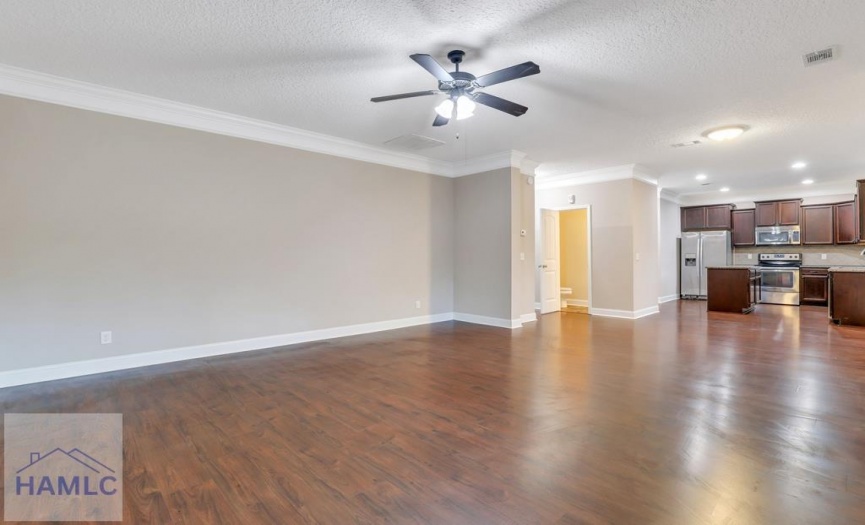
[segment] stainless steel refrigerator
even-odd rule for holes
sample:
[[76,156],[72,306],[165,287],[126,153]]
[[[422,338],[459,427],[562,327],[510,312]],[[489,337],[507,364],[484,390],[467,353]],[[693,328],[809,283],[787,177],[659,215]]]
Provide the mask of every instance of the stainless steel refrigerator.
[[706,232],[683,232],[681,239],[681,296],[687,298],[705,298],[707,294],[707,267],[714,266],[727,266],[733,263],[731,236],[730,231],[708,231]]

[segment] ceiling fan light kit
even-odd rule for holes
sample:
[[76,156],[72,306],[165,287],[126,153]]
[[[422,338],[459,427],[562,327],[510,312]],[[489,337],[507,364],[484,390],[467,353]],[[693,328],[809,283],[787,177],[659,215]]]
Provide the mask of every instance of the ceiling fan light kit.
[[444,126],[452,119],[461,120],[472,117],[477,104],[481,104],[515,116],[520,116],[526,113],[529,108],[480,91],[481,89],[497,84],[540,73],[540,67],[533,62],[527,62],[478,77],[459,69],[465,53],[460,50],[454,50],[448,53],[448,59],[455,65],[455,71],[449,73],[428,54],[416,54],[409,56],[438,80],[438,89],[434,90],[415,92],[372,98],[371,102],[379,102],[439,94],[447,94],[449,98],[435,107],[436,117],[432,126]]

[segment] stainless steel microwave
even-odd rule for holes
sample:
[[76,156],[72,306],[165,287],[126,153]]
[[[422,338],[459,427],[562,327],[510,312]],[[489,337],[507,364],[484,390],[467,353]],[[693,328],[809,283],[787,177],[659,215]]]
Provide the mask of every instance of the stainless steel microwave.
[[772,227],[757,227],[755,230],[756,245],[797,245],[801,244],[800,235],[800,226],[774,226]]

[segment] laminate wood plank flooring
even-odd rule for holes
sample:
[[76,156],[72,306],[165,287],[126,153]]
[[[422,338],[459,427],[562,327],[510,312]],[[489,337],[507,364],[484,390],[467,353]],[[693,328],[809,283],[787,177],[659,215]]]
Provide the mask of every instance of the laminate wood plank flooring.
[[661,305],[661,313],[634,321],[563,313],[549,314],[517,331],[453,322],[0,390],[3,412],[119,412],[124,414],[124,514],[126,523],[337,524],[362,523],[513,524],[865,524],[865,329],[829,325],[825,308],[760,305],[753,315],[706,313],[706,302],[682,301]]

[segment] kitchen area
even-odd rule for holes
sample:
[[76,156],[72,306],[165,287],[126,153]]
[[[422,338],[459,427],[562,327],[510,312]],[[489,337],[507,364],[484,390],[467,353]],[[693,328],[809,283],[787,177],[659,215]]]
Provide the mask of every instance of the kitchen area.
[[865,208],[861,205],[865,193],[865,181],[858,181],[856,193],[835,202],[806,203],[802,198],[753,202],[753,207],[724,204],[681,207],[680,294],[682,299],[706,300],[709,311],[759,314],[761,304],[825,307],[827,320],[836,324],[865,326],[865,244],[861,241],[860,224],[865,223]]

